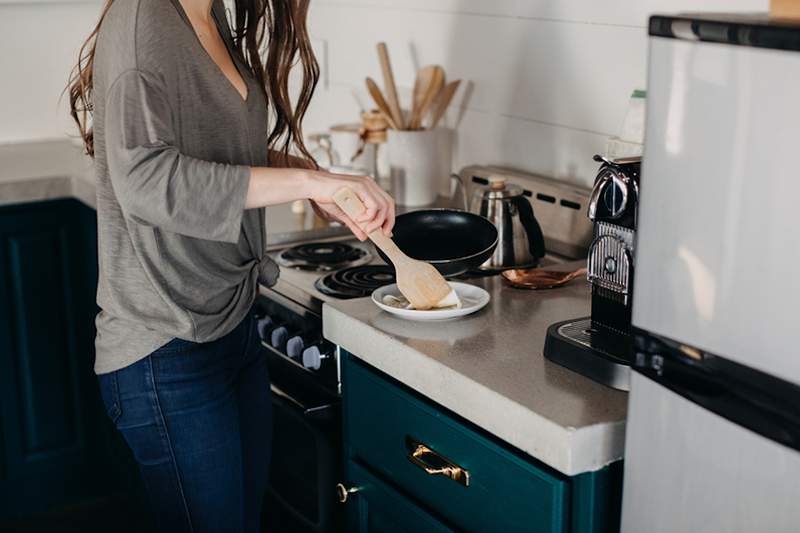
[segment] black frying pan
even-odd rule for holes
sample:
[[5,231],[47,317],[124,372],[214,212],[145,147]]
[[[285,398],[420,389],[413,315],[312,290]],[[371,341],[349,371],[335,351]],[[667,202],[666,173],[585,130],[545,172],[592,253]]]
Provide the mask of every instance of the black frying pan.
[[[458,275],[479,266],[489,258],[497,245],[498,235],[496,227],[486,218],[469,212],[450,209],[426,209],[407,213],[397,216],[393,232],[393,240],[402,251],[412,258],[428,262],[436,267],[445,277]],[[378,250],[383,260],[391,264],[387,257]]]

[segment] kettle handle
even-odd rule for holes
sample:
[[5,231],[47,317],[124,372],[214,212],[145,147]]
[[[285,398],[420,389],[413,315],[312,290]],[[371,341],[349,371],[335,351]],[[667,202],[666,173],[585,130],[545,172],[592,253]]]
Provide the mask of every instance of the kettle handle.
[[463,180],[459,174],[455,173],[450,173],[450,179],[456,181],[457,185],[456,188],[460,189],[463,203],[463,207],[464,211],[468,211],[469,209],[466,188],[465,184]]
[[516,205],[519,212],[521,222],[527,233],[530,253],[537,261],[544,257],[546,253],[544,238],[540,225],[534,214],[533,209],[529,201],[523,195],[512,199],[512,202]]

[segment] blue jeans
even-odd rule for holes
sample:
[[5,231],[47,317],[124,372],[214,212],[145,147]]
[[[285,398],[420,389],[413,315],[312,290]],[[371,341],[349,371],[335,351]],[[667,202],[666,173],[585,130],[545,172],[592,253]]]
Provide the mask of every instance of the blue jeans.
[[252,311],[244,321],[226,336],[210,343],[196,343],[175,339],[131,366],[99,377],[102,397],[110,417],[132,450],[139,467],[159,530],[171,532],[257,532],[267,483],[271,448],[272,426],[270,388],[265,351],[260,343]]

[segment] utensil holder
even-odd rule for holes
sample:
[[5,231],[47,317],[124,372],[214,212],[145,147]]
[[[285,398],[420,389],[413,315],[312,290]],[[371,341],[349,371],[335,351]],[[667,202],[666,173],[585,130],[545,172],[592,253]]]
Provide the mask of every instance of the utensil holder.
[[442,129],[409,131],[403,130],[388,130],[387,135],[387,145],[391,179],[391,193],[398,205],[410,207],[424,206],[433,204],[439,195],[444,181],[449,182],[452,152],[452,132]]

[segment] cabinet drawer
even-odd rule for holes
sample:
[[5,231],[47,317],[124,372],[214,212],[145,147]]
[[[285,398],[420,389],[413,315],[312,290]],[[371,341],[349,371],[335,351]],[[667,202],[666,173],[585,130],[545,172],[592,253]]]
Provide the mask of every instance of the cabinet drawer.
[[[343,390],[346,413],[345,438],[349,453],[362,461],[421,504],[457,527],[473,531],[560,532],[566,530],[567,483],[564,479],[538,468],[476,432],[430,404],[417,398],[357,361],[352,356],[345,359],[345,381]],[[431,471],[440,470],[446,475],[427,472],[425,466]],[[418,457],[411,456],[416,450]]]
[[415,533],[448,533],[453,531],[371,474],[364,468],[353,462],[347,464],[347,479],[359,490],[352,498],[352,504],[348,499],[348,530],[352,533],[407,533],[411,531]]

